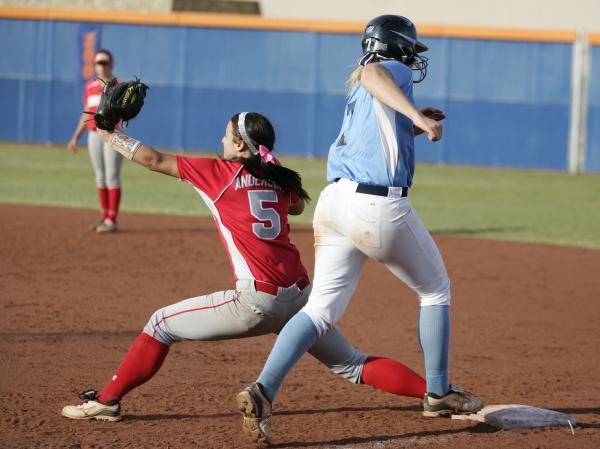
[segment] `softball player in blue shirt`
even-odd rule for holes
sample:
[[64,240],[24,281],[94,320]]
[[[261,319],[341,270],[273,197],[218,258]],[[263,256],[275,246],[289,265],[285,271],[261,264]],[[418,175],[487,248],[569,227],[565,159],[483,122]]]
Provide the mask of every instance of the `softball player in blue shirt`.
[[341,131],[329,150],[327,173],[329,184],[320,194],[313,221],[316,252],[313,290],[307,303],[283,328],[257,381],[239,393],[237,400],[244,417],[243,429],[252,440],[262,444],[271,442],[271,404],[287,373],[316,340],[328,332],[342,316],[356,287],[364,265],[368,257],[384,263],[392,273],[415,291],[420,301],[419,337],[424,356],[427,388],[423,403],[423,416],[432,417],[478,412],[484,405],[479,398],[449,383],[448,374],[450,282],[442,258],[434,241],[417,216],[408,198],[414,175],[414,135],[424,132],[432,142],[442,139],[442,111],[432,108],[417,111],[413,98],[413,70],[419,73],[418,83],[426,77],[427,59],[420,54],[428,49],[419,41],[416,28],[409,20],[401,16],[385,15],[368,22],[363,35],[363,55],[349,81],[349,94]]

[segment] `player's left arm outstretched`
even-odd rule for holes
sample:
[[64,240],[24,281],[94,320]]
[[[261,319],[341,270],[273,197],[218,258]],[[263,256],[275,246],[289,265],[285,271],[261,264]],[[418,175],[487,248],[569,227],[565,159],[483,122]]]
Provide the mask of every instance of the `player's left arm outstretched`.
[[177,165],[176,156],[166,153],[162,153],[124,133],[104,130],[97,131],[105,141],[111,144],[112,148],[134,162],[150,170],[175,177],[179,177],[179,173]]
[[127,122],[138,115],[142,108],[148,87],[138,79],[126,82],[119,82],[115,77],[106,82],[97,109],[92,115],[99,134],[103,140],[110,144],[113,149],[129,159],[151,170],[179,178],[176,156],[160,152],[130,136],[120,129],[115,129],[118,123]]
[[[123,133],[98,129],[98,131],[101,136],[106,142],[110,143],[112,148],[134,162],[150,170],[179,178],[179,170],[177,164],[177,160],[175,155],[160,152],[149,146]],[[294,198],[294,201],[290,205],[288,211],[290,215],[299,215],[303,213],[305,206],[305,201],[301,198]]]
[[[108,84],[103,93],[98,110],[94,116],[98,132],[102,139],[109,143],[113,149],[134,162],[152,171],[179,178],[180,175],[176,156],[158,151],[151,147],[115,128],[116,124],[121,120],[128,120],[136,116],[141,110],[147,87],[138,80],[120,84]],[[292,198],[288,211],[290,215],[300,215],[304,211],[305,203],[303,198]],[[137,95],[127,94],[128,89],[136,92]]]

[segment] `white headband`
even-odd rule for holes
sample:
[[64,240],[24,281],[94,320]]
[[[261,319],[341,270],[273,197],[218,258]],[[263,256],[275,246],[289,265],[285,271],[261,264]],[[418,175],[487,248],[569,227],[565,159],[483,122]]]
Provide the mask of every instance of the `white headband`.
[[259,154],[259,151],[250,139],[246,131],[245,124],[245,118],[248,112],[243,112],[239,114],[238,123],[238,127],[240,135],[242,139],[249,149],[254,155]]

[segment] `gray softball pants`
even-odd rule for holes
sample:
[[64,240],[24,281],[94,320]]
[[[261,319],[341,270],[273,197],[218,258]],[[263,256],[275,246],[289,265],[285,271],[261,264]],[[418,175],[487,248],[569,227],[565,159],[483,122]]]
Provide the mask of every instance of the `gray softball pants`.
[[[279,332],[287,322],[306,304],[312,287],[308,286],[301,292],[296,285],[285,289],[280,288],[277,296],[257,291],[252,280],[237,280],[236,290],[223,291],[184,300],[178,303],[162,308],[153,313],[143,332],[168,345],[185,340],[218,340],[250,337]],[[310,347],[309,353],[332,371],[354,383],[361,383],[361,377],[364,364],[368,356],[360,352],[350,344],[338,329],[334,328]]]
[[121,184],[120,175],[123,156],[119,153],[111,148],[111,146],[103,140],[97,132],[88,130],[88,148],[95,174],[97,188],[120,188]]

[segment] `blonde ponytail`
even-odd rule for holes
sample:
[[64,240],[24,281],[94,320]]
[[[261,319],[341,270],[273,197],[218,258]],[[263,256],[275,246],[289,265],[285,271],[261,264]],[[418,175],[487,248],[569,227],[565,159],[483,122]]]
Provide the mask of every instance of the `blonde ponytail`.
[[346,83],[346,93],[348,97],[351,95],[356,85],[360,80],[363,67],[359,65],[351,74],[347,80]]

